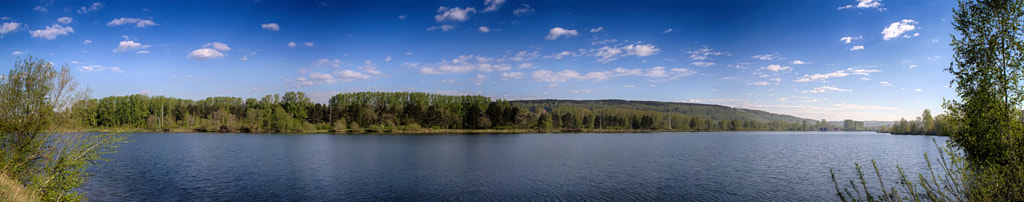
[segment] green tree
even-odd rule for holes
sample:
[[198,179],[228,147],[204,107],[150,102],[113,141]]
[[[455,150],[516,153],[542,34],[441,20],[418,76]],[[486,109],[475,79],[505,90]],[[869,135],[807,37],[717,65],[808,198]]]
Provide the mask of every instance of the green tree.
[[542,113],[539,117],[538,122],[538,126],[541,131],[547,132],[551,130],[553,126],[553,120],[550,114],[548,113]]
[[29,57],[24,59],[19,58],[14,67],[7,76],[0,76],[0,101],[0,129],[0,172],[16,180],[28,188],[39,191],[42,199],[48,201],[77,201],[85,198],[73,189],[83,184],[88,176],[86,169],[98,163],[103,154],[112,153],[119,144],[125,142],[124,134],[111,133],[95,134],[61,132],[69,129],[69,123],[76,122],[71,119],[70,105],[87,98],[87,91],[78,91],[69,68],[65,65],[58,71],[46,60]]
[[949,123],[944,131],[950,136],[951,143],[963,150],[971,166],[980,172],[982,182],[974,182],[979,185],[992,185],[989,193],[973,192],[994,200],[1024,200],[1024,158],[1024,125],[1021,108],[1024,97],[1024,87],[1021,81],[1024,75],[1024,42],[1021,38],[1024,33],[1024,1],[1014,0],[981,0],[967,2],[961,1],[954,11],[953,25],[958,35],[952,35],[953,41],[951,45],[954,49],[953,63],[946,70],[955,76],[951,82],[960,100],[947,100],[943,105],[948,113],[945,119]]
[[[943,107],[947,113],[942,119],[942,133],[951,136],[947,143],[952,147],[944,153],[951,155],[948,165],[944,157],[939,159],[946,174],[936,177],[933,171],[930,181],[925,175],[919,175],[920,183],[908,182],[901,169],[901,182],[914,200],[921,196],[933,201],[1024,201],[1024,129],[1024,118],[1022,108],[1024,97],[1024,46],[1024,0],[977,0],[973,1],[960,1],[954,10],[953,25],[957,33],[951,35],[954,52],[953,61],[946,70],[955,76],[951,82],[960,100],[944,100]],[[883,199],[898,199],[896,189],[892,187],[892,193],[886,193],[883,185]],[[893,128],[909,126],[915,130],[916,121],[908,123],[902,120]],[[926,131],[929,124],[930,111],[925,111],[922,116]],[[840,192],[836,183],[837,194],[843,201],[847,195],[856,200],[848,189],[845,195]],[[857,169],[862,186],[865,181],[858,165]],[[869,201],[873,199],[865,187],[864,193]]]

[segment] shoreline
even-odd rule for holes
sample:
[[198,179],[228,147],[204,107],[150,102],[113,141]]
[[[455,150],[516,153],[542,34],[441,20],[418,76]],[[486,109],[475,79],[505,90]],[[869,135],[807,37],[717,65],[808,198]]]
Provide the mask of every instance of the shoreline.
[[[182,129],[167,129],[163,131],[133,128],[121,129],[106,129],[90,128],[92,129],[73,130],[69,132],[111,132],[134,133],[238,133],[261,134],[414,134],[514,134],[519,134],[538,133],[545,134],[590,133],[646,133],[669,132],[775,132],[824,132],[822,131],[799,131],[777,130],[671,130],[643,130],[621,129],[591,129],[559,130],[543,131],[535,129],[431,129],[409,130],[395,130],[354,132],[350,131],[340,132],[335,132],[327,130],[320,130],[297,132],[281,132],[259,131],[227,131],[223,132],[215,131],[206,131]],[[870,131],[823,131],[826,132],[872,132]],[[889,133],[889,135],[898,135],[894,134]]]

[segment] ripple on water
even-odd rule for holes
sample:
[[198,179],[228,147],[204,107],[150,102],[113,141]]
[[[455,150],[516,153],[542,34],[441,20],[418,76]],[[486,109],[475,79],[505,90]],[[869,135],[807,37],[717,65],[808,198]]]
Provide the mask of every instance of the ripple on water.
[[923,153],[936,151],[929,136],[893,136],[869,133],[737,133],[573,134],[469,135],[274,135],[252,134],[165,134],[141,133],[130,136],[134,141],[121,147],[120,152],[106,156],[113,160],[90,170],[96,174],[79,190],[95,201],[477,201],[815,201],[834,200],[828,168],[836,169],[838,179],[853,179],[853,162],[870,163],[870,159],[877,159],[884,176],[893,175],[896,162],[914,173],[924,170]]

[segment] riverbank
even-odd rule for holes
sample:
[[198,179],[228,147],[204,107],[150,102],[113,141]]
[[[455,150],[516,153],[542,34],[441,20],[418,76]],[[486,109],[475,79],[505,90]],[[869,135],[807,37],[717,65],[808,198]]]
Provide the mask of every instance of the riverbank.
[[[435,129],[426,128],[422,129],[409,130],[397,129],[391,129],[379,131],[371,130],[365,130],[358,132],[349,130],[341,132],[326,130],[317,130],[293,132],[250,131],[224,131],[227,133],[278,133],[301,134],[321,134],[325,133],[332,134],[509,134],[532,133],[639,133],[662,132],[725,132],[723,131],[689,130],[644,130],[622,129],[585,129],[563,130],[550,130],[546,131],[534,129]],[[148,132],[183,133],[223,133],[218,131],[204,131],[193,129],[170,129],[158,130],[135,128],[91,128],[77,131],[78,132],[121,132],[125,133]]]
[[0,201],[17,201],[21,202],[40,201],[40,199],[31,191],[25,188],[14,180],[9,178],[5,175],[0,174]]

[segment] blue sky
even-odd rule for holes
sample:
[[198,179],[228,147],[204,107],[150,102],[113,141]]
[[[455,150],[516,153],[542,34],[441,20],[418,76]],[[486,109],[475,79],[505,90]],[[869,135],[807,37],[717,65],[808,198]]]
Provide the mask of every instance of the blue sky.
[[505,0],[456,1],[122,1],[53,1],[5,2],[0,11],[0,50],[3,75],[11,68],[16,58],[31,55],[71,67],[80,83],[93,89],[93,97],[142,93],[192,99],[215,96],[256,97],[289,91],[302,91],[320,103],[337,93],[361,91],[411,91],[450,94],[477,94],[499,99],[622,99],[719,104],[818,119],[894,120],[918,117],[923,109],[941,112],[940,103],[957,95],[948,87],[951,76],[942,70],[951,62],[951,11],[956,1],[883,1],[873,0],[779,1],[527,1]]

